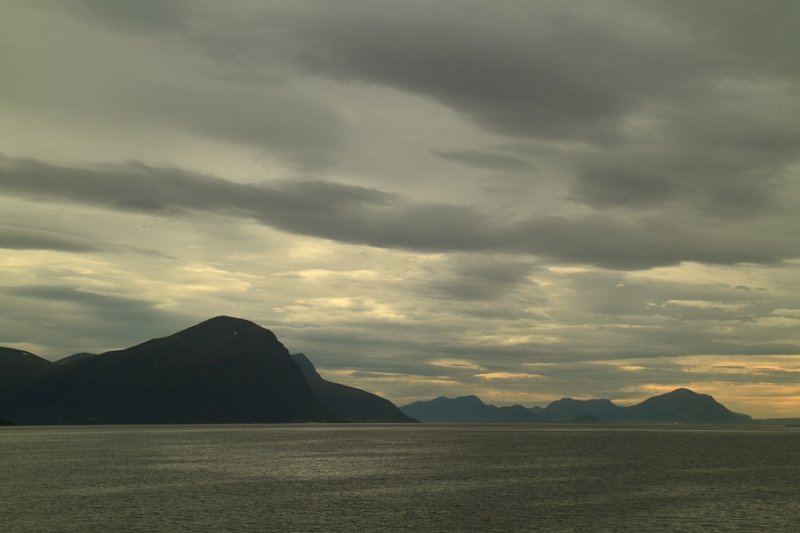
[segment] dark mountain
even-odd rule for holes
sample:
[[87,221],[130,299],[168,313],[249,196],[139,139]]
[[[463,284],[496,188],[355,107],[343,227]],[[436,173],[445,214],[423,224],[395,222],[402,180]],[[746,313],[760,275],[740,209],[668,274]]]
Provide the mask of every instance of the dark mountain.
[[602,419],[596,415],[591,413],[583,413],[572,418],[569,422],[577,424],[603,423]]
[[708,395],[696,393],[684,388],[647,399],[639,404],[628,407],[617,406],[608,400],[577,400],[566,398],[551,403],[544,409],[538,412],[520,406],[500,407],[485,404],[475,396],[465,396],[453,399],[441,397],[428,401],[420,401],[401,407],[402,412],[423,422],[552,422],[593,423],[605,422],[638,423],[734,424],[753,422],[750,416],[732,412]]
[[0,346],[0,418],[11,418],[9,414],[13,409],[13,403],[20,392],[53,369],[55,365],[51,362],[25,351]]
[[55,361],[55,364],[62,366],[69,364],[76,361],[90,357],[95,357],[98,355],[93,353],[83,352],[79,352],[62,358]]
[[464,396],[452,399],[442,396],[429,401],[420,401],[409,404],[400,408],[405,414],[423,422],[434,422],[445,423],[462,422],[466,423],[481,422],[503,422],[507,423],[522,422],[540,422],[544,419],[520,405],[501,407],[486,404],[475,396]]
[[607,414],[602,418],[609,421],[635,423],[657,423],[734,424],[752,422],[752,418],[747,415],[732,412],[709,395],[696,393],[686,388],[680,388],[671,392],[652,397],[638,404],[628,407],[621,407]]
[[20,396],[17,412],[10,419],[20,423],[182,423],[332,421],[337,419],[320,405],[298,366],[272,332],[246,320],[220,316],[164,338],[154,339],[130,348],[84,358],[56,368],[32,385]]
[[610,412],[615,410],[619,407],[607,399],[578,400],[570,398],[563,398],[549,404],[543,411],[542,414],[547,420],[555,422],[575,421],[576,419],[590,415],[596,419],[602,420]]
[[418,421],[406,415],[391,402],[379,396],[359,389],[328,381],[321,377],[316,370],[312,362],[302,353],[292,354],[292,359],[299,365],[306,379],[317,399],[324,408],[335,416],[345,421],[368,422],[416,422]]

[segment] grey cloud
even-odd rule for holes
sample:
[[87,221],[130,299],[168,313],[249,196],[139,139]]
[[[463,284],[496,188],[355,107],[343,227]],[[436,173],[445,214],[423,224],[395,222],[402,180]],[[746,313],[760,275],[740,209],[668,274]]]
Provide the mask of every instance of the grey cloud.
[[108,2],[101,0],[68,0],[62,4],[74,9],[78,14],[92,18],[112,27],[127,31],[150,33],[156,30],[171,29],[185,25],[190,12],[188,3],[183,0],[174,0],[167,2],[162,2],[158,0],[139,0],[135,2]]
[[494,300],[505,297],[508,292],[522,290],[522,285],[527,285],[534,289],[536,283],[528,279],[528,275],[536,268],[532,263],[518,260],[479,258],[467,256],[455,256],[449,260],[449,267],[445,272],[434,276],[432,281],[428,283],[426,289],[430,289],[448,298],[459,300]]
[[768,121],[761,117],[735,110],[720,109],[712,111],[705,109],[695,112],[693,117],[674,115],[664,129],[671,130],[669,142],[644,135],[637,141],[576,156],[574,160],[577,170],[572,189],[573,199],[594,207],[627,207],[649,209],[679,202],[684,206],[720,215],[740,216],[774,209],[786,192],[790,167],[797,161],[800,150],[800,129],[785,123],[788,119]]
[[[318,4],[272,5],[268,10],[250,5],[239,17],[224,10],[194,6],[194,12],[217,18],[215,27],[185,24],[171,15],[161,20],[173,21],[169,31],[218,59],[223,69],[272,71],[289,66],[305,72],[343,80],[361,80],[429,96],[496,131],[509,134],[553,138],[616,138],[623,115],[647,98],[681,89],[687,79],[701,75],[708,62],[688,43],[676,41],[670,33],[640,14],[636,5],[621,5],[642,28],[633,32],[634,25],[625,20],[590,15],[590,10],[570,9],[556,3],[507,2],[501,10],[474,1],[463,5],[408,2],[386,10],[368,2],[343,2],[334,7]],[[121,13],[91,2],[93,16],[118,27]],[[132,20],[158,16],[158,11],[143,16],[138,8]]]
[[154,120],[172,120],[182,127],[199,134],[245,144],[280,154],[304,168],[315,169],[333,164],[337,153],[346,143],[350,134],[342,117],[332,108],[299,89],[277,83],[246,87],[235,84],[208,84],[212,88],[196,87],[186,91],[158,90],[145,97],[136,98],[144,113],[152,114]]
[[83,239],[46,230],[0,225],[0,248],[23,250],[49,250],[82,253],[99,251],[98,247]]
[[127,253],[144,255],[166,259],[175,259],[174,257],[153,249],[97,241],[85,237],[67,234],[51,229],[24,227],[4,224],[0,224],[0,248],[19,250],[47,250],[77,253]]
[[[91,351],[96,352],[126,347],[157,336],[167,335],[191,324],[191,320],[180,314],[161,310],[156,302],[133,298],[91,292],[64,285],[50,285],[39,284],[17,286],[0,289],[5,302],[14,309],[14,314],[0,318],[0,344],[12,342],[27,342],[50,347],[52,351],[65,349],[67,353],[54,352],[61,356],[78,351]],[[66,347],[61,346],[63,329],[70,331],[73,345]]]
[[[625,207],[648,209],[679,201],[718,214],[734,216],[770,208],[782,190],[787,169],[798,159],[800,113],[788,80],[797,73],[792,36],[800,30],[789,15],[797,9],[791,2],[750,3],[736,1],[724,10],[681,3],[612,2],[611,6],[595,7],[592,2],[503,2],[500,10],[475,1],[457,5],[410,2],[386,10],[365,2],[338,2],[336,7],[301,2],[267,7],[249,3],[239,16],[204,4],[174,5],[161,17],[162,6],[114,7],[95,1],[84,3],[85,12],[122,30],[121,21],[160,20],[153,25],[214,57],[223,72],[307,75],[383,85],[427,96],[463,114],[490,130],[514,136],[589,141],[593,149],[578,157],[571,199],[596,208]],[[243,88],[233,92],[250,105],[216,107],[208,95],[197,94],[185,104],[181,95],[155,104],[158,109],[194,129],[229,138],[277,146],[311,165],[329,163],[345,130],[333,111],[322,109],[304,110],[303,105],[277,93],[267,100],[254,98]],[[432,150],[439,157],[480,168],[520,172],[528,167],[527,160],[480,150]],[[190,23],[196,17],[215,17],[219,22],[212,27]],[[283,102],[264,111],[264,103],[277,99]]]
[[433,153],[439,157],[444,159],[453,161],[478,168],[491,170],[504,171],[519,171],[531,169],[531,164],[527,161],[517,157],[491,152],[472,150],[455,150],[451,151],[441,150],[434,150]]
[[471,17],[463,16],[464,6],[441,5],[420,9],[414,5],[390,11],[364,14],[354,9],[338,15],[332,13],[310,22],[299,59],[312,69],[337,78],[351,77],[427,95],[473,118],[490,129],[510,134],[563,138],[613,138],[618,132],[621,117],[646,97],[677,89],[686,77],[701,72],[704,61],[688,47],[679,47],[666,34],[621,32],[607,20],[599,22],[553,4],[509,3],[503,11],[471,3]]
[[773,263],[797,256],[798,239],[783,232],[764,233],[787,222],[783,219],[736,225],[704,228],[702,219],[677,220],[669,216],[625,220],[599,215],[570,218],[554,216],[515,221],[494,217],[474,207],[437,204],[417,204],[396,195],[372,189],[318,181],[283,181],[259,185],[242,184],[172,168],[154,167],[136,163],[86,168],[58,166],[31,160],[4,158],[0,163],[0,189],[27,197],[69,201],[134,211],[170,213],[186,210],[206,210],[247,218],[290,232],[379,247],[413,249],[421,251],[500,251],[541,255],[561,262],[590,264],[615,269],[639,269],[690,261],[726,264],[746,262]]
[[522,223],[516,229],[515,242],[526,242],[528,252],[542,254],[561,261],[591,264],[613,269],[640,269],[660,265],[674,265],[684,261],[721,264],[752,263],[773,263],[796,256],[794,238],[785,234],[765,235],[743,225],[738,226],[744,233],[736,233],[730,225],[720,225],[716,227],[703,227],[703,221],[688,216],[683,220],[667,215],[660,217],[644,217],[637,220],[628,220],[600,215],[593,215],[578,219],[559,217],[545,217]]
[[[39,37],[33,46],[21,29],[27,22],[23,16],[9,33],[18,46],[10,46],[2,64],[14,82],[0,85],[0,107],[18,113],[44,115],[62,122],[77,122],[69,127],[82,133],[101,127],[113,137],[124,137],[132,146],[142,142],[135,137],[148,128],[158,129],[160,134],[235,144],[305,170],[315,170],[332,165],[351,137],[347,122],[330,101],[298,77],[282,75],[242,81],[226,75],[184,41],[196,28],[219,28],[208,19],[221,23],[226,15],[216,17],[211,9],[195,2],[105,2],[91,1],[54,2],[47,6],[52,12],[39,17],[34,33]],[[123,38],[85,26],[85,21],[132,33]],[[78,22],[55,15],[63,11],[83,17]],[[35,63],[36,69],[26,67]]]

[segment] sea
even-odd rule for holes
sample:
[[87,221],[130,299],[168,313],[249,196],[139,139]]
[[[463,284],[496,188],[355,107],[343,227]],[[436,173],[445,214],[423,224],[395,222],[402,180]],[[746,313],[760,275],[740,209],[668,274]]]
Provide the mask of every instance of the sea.
[[675,426],[646,427],[630,426],[362,424],[300,424],[284,425],[0,427],[0,532],[123,532],[332,531],[355,532],[412,531],[637,531],[707,531],[800,532],[800,428],[767,427],[710,428]]

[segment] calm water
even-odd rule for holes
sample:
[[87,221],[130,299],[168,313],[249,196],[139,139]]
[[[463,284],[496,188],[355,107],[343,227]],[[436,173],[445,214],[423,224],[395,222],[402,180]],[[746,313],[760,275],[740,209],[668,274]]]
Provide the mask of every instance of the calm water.
[[800,531],[800,431],[789,429],[726,430],[586,428],[528,426],[344,425],[292,425],[284,426],[214,426],[1,428],[0,433],[0,531],[349,531],[654,531]]

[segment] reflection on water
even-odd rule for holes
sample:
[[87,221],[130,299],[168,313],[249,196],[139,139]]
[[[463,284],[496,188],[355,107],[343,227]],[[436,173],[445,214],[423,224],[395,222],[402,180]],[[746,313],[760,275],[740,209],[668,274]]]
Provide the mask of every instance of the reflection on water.
[[0,526],[3,531],[354,531],[445,531],[572,530],[585,531],[719,530],[800,531],[800,431],[788,429],[581,428],[513,425],[308,425],[2,428],[0,435]]

